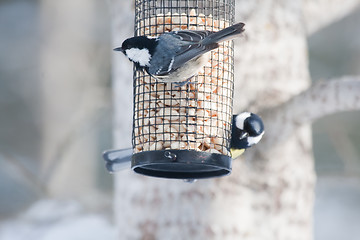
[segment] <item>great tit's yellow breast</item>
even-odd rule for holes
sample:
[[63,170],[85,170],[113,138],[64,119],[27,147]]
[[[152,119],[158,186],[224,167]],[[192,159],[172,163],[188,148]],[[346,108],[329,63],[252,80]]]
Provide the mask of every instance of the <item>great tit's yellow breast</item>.
[[232,148],[230,149],[231,155],[231,156],[234,160],[235,159],[244,153],[245,149],[238,149]]

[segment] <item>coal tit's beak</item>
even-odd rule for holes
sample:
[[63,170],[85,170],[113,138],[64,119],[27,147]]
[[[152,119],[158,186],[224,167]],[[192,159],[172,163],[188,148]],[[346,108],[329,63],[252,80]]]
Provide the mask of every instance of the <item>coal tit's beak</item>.
[[119,47],[112,50],[116,51],[120,51],[124,53],[124,49],[123,51],[122,47]]

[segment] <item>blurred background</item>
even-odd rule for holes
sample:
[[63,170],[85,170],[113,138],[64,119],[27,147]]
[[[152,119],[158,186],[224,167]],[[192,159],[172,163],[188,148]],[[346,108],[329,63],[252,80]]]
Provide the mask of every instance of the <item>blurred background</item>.
[[[112,108],[111,63],[112,54],[110,1],[82,0],[75,1],[19,0],[0,0],[0,240],[33,239],[116,239],[112,219],[113,176],[106,172],[101,156],[103,150],[112,148]],[[320,119],[313,124],[313,141],[316,173],[318,177],[315,207],[315,239],[356,239],[360,234],[358,226],[360,219],[360,147],[360,112],[347,112]],[[308,38],[311,76],[315,82],[345,75],[360,74],[360,9],[352,14],[312,35]]]

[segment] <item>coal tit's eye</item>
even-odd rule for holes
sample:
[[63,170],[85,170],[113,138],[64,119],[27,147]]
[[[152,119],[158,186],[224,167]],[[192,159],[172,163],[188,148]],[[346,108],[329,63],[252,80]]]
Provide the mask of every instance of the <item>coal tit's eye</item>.
[[124,41],[121,48],[124,50],[131,48],[129,47],[129,43],[126,42],[128,41]]

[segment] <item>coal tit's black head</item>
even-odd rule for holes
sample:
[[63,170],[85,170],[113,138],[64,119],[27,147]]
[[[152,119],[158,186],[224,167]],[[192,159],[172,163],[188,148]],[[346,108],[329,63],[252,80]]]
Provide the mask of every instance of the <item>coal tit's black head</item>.
[[154,52],[156,45],[157,45],[156,38],[152,38],[144,36],[137,36],[139,37],[134,37],[126,39],[122,44],[122,46],[113,50],[117,51],[120,51],[124,53],[129,59],[137,65],[141,67],[145,67],[149,66],[150,62],[150,60]]
[[122,44],[122,47],[121,47],[124,51],[128,49],[136,48],[139,49],[143,49],[145,48],[151,50],[155,47],[154,43],[156,42],[156,38],[149,37],[143,36],[137,36],[139,37],[134,37],[126,39]]
[[251,113],[247,112],[243,112],[243,113],[233,116],[232,138],[231,141],[231,148],[240,149],[245,149],[253,145],[258,143],[261,139],[264,133],[264,125],[262,119],[258,115]]

